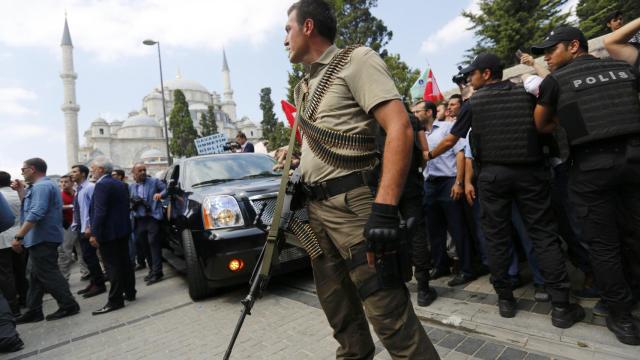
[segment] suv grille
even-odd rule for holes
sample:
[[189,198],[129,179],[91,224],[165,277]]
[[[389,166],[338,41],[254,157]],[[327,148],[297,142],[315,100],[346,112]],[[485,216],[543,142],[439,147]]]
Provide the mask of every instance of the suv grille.
[[296,246],[291,246],[293,247],[286,248],[281,251],[279,255],[279,259],[280,263],[282,263],[299,259],[303,258],[307,256],[307,254],[305,250]]

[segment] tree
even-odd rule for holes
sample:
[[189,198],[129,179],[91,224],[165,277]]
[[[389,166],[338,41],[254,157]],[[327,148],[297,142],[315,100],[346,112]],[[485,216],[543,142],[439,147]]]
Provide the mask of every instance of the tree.
[[466,10],[461,14],[473,23],[470,29],[474,30],[477,41],[474,47],[468,50],[468,60],[472,59],[480,53],[490,51],[499,56],[507,67],[518,62],[515,53],[518,49],[528,49],[533,44],[541,42],[555,26],[567,23],[569,14],[563,12],[563,7],[568,0],[480,0],[478,14]]
[[201,113],[201,119],[200,124],[202,129],[201,130],[201,136],[203,137],[212,135],[218,133],[217,125],[215,115],[214,108],[211,104],[208,107],[207,113]]
[[576,8],[576,14],[579,20],[580,29],[584,32],[587,38],[595,38],[610,32],[604,21],[608,14],[616,10],[622,11],[626,21],[634,19],[640,16],[640,2],[636,1],[612,0],[580,0]]
[[271,98],[271,93],[272,91],[270,87],[265,87],[260,90],[260,108],[263,115],[261,123],[262,128],[263,132],[263,138],[264,136],[267,140],[275,130],[276,125],[278,120],[274,111],[274,104]]
[[184,94],[181,90],[174,90],[174,105],[169,117],[169,128],[172,133],[172,137],[170,141],[170,150],[173,155],[179,157],[189,157],[197,155],[197,153],[194,141],[198,136],[197,132],[193,124],[186,100]]
[[[372,15],[370,9],[377,6],[377,0],[329,0],[328,2],[333,6],[336,17],[338,30],[335,43],[340,49],[350,45],[360,44],[369,47],[378,53],[384,60],[401,95],[408,95],[408,91],[419,75],[419,70],[411,69],[406,63],[401,60],[399,55],[390,55],[384,47],[391,41],[393,34],[386,26],[383,21]],[[294,104],[293,91],[296,84],[303,78],[303,67],[295,63],[288,75],[288,101]],[[410,100],[410,95],[405,98]]]
[[376,7],[378,2],[377,0],[333,0],[328,2],[333,6],[336,17],[338,31],[336,41],[336,45],[341,48],[355,44],[360,44],[371,48],[382,56],[387,56],[387,51],[383,49],[393,37],[393,33],[385,26],[383,21],[372,15],[370,9]]
[[268,142],[268,150],[272,151],[280,147],[287,145],[289,141],[290,128],[286,127],[282,122],[278,120],[274,111],[274,104],[271,98],[271,87],[267,87],[260,90],[260,108],[263,113],[263,118],[261,122],[263,132],[263,136]]
[[384,60],[388,68],[398,90],[401,96],[403,96],[406,102],[411,102],[411,98],[410,89],[417,80],[420,75],[420,71],[417,69],[412,69],[404,62],[400,60],[400,55],[390,55],[384,58]]

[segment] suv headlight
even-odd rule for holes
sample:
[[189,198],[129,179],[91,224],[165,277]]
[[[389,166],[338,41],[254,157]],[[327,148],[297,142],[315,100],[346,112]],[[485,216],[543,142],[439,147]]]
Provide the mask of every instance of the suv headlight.
[[202,212],[204,228],[208,230],[232,227],[244,226],[244,221],[238,204],[234,197],[227,195],[221,195],[219,196],[209,196],[204,199],[202,206]]

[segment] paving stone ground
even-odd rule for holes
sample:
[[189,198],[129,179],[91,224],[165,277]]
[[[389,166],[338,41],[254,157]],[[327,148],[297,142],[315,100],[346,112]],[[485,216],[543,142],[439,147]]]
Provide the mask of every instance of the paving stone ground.
[[[78,298],[82,309],[79,315],[57,321],[20,325],[18,329],[25,343],[25,349],[20,352],[0,356],[0,360],[13,359],[221,359],[239,315],[240,301],[247,292],[246,285],[226,290],[207,300],[195,303],[188,297],[185,279],[174,272],[165,264],[166,280],[147,287],[142,281],[143,272],[137,273],[138,299],[121,310],[100,316],[92,316],[91,311],[100,308],[106,301],[106,294],[90,299]],[[313,292],[314,288],[310,273],[304,272],[274,278],[268,293],[256,303],[252,315],[247,317],[233,352],[232,359],[335,359],[336,341]],[[434,318],[423,316],[425,328],[442,359],[522,359],[581,358],[558,352],[531,351],[526,341],[516,341],[517,337],[507,331],[504,336],[484,336],[476,329],[470,330],[460,326],[446,325]],[[431,307],[448,308],[453,315],[463,308],[459,303],[490,307],[486,304],[477,304],[447,297],[439,286],[442,296]],[[84,287],[86,283],[80,282],[78,273],[73,273],[70,283],[74,292]],[[391,359],[374,335],[378,350],[375,359]],[[45,301],[45,314],[55,311],[57,304],[48,296]],[[456,296],[470,298],[484,284],[476,283],[474,289],[466,288],[469,293],[460,293]]]

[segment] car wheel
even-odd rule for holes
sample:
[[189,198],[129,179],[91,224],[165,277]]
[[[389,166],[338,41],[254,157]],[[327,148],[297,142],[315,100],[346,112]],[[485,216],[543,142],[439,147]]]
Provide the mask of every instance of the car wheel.
[[192,234],[190,230],[186,229],[182,231],[182,240],[187,272],[187,278],[189,294],[194,301],[200,300],[206,297],[212,293],[211,289],[209,287],[200,263],[198,258]]

